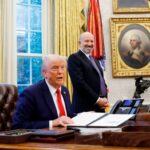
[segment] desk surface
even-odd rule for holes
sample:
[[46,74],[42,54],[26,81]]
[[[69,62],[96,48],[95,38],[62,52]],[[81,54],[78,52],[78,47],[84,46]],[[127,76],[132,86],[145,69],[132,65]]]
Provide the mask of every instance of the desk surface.
[[[72,137],[72,138],[64,140],[65,141],[60,141],[56,143],[57,142],[49,142],[48,140],[44,141],[45,140],[37,142],[32,141],[16,144],[0,144],[0,149],[7,150],[9,149],[14,150],[33,150],[66,150],[149,150],[150,148],[148,147],[125,147],[107,146],[103,146],[99,144],[97,145],[98,144],[94,145],[92,142],[92,146],[88,140],[85,142],[84,140],[84,143],[80,142],[76,142],[77,139]],[[139,125],[144,124],[146,126],[150,126],[150,121],[146,122],[142,122],[137,122],[134,124]],[[80,140],[79,138],[78,140]],[[127,140],[126,142],[128,142]]]
[[130,147],[115,147],[107,146],[103,146],[97,145],[99,146],[90,145],[86,145],[70,144],[59,144],[43,143],[27,142],[28,143],[14,144],[0,144],[0,149],[6,150],[4,149],[9,149],[14,150],[12,149],[19,150],[48,150],[57,150],[55,149],[60,150],[147,150],[150,148],[146,148],[140,147],[142,148]]

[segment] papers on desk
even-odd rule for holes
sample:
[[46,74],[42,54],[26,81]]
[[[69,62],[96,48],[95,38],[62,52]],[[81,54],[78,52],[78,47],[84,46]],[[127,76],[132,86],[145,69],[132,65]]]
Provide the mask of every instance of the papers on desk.
[[93,127],[94,128],[85,128],[81,127],[81,129],[79,126],[78,130],[79,129],[81,135],[87,135],[96,134],[96,133],[100,134],[100,137],[102,132],[107,132],[105,131],[109,132],[107,131],[116,132],[121,132],[122,130],[122,128],[116,128],[112,127],[114,128],[108,128],[110,127],[106,128],[101,127],[97,128]]
[[69,124],[68,127],[117,127],[126,121],[135,116],[133,115],[135,114],[111,114],[105,113],[89,112],[82,112],[84,113],[79,113],[78,115],[73,118],[74,124]]
[[96,126],[94,127],[98,126],[97,127],[101,126],[106,127],[117,127],[134,116],[133,114],[109,114],[99,120],[96,121],[88,125],[91,126]]
[[71,125],[76,126],[86,126],[90,124],[92,122],[98,119],[99,119],[105,115],[106,115],[106,113],[102,113],[92,112],[82,112],[84,113],[79,113],[78,115],[73,118],[72,117],[74,124]]

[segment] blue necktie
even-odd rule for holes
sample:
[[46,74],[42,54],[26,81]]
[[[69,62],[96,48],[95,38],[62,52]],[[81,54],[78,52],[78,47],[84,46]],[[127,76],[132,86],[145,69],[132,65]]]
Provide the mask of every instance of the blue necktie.
[[107,92],[104,79],[102,76],[102,75],[97,65],[92,57],[93,56],[89,56],[91,62],[94,68],[95,68],[99,75],[100,79],[100,87],[102,96],[106,96],[107,94]]

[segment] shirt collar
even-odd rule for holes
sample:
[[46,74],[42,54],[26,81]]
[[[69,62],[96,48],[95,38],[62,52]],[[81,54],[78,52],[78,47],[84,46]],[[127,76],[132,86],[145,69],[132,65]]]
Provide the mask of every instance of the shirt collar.
[[90,55],[91,54],[86,54],[81,48],[80,51],[81,51],[85,54],[88,59]]
[[[50,84],[49,83],[45,78],[45,81],[48,87],[50,92],[52,93],[50,94],[55,94],[57,89],[55,88]],[[61,92],[61,87],[59,88],[60,90]]]

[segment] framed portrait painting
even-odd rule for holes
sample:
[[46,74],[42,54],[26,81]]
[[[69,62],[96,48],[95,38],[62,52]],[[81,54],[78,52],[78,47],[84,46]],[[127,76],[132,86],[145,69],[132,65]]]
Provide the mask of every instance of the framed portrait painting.
[[145,76],[149,76],[150,74],[150,18],[148,17],[146,18],[112,18],[110,19],[111,33],[112,56],[113,77],[118,77]]
[[113,12],[116,13],[149,13],[150,11],[150,0],[114,0],[112,1],[113,5]]

